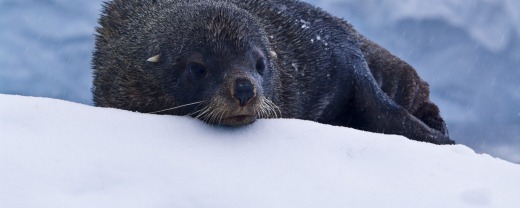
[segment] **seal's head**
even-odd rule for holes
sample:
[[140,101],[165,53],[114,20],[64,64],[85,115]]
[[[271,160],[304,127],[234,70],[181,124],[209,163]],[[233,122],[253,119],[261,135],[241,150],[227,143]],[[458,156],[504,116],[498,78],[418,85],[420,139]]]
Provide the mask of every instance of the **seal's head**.
[[[238,126],[252,123],[258,118],[276,117],[280,115],[278,108],[274,103],[276,99],[274,91],[277,74],[274,68],[273,60],[276,55],[270,50],[269,41],[265,32],[260,24],[255,18],[245,11],[229,4],[205,2],[201,3],[179,6],[149,23],[151,32],[144,32],[149,36],[150,40],[139,38],[132,40],[140,43],[132,43],[145,52],[138,62],[131,57],[125,58],[130,64],[137,63],[139,74],[144,77],[123,77],[139,83],[129,86],[127,96],[123,99],[128,99],[135,105],[128,109],[142,112],[181,115],[190,115],[211,124],[218,124],[230,126]],[[151,97],[147,103],[145,97]]]

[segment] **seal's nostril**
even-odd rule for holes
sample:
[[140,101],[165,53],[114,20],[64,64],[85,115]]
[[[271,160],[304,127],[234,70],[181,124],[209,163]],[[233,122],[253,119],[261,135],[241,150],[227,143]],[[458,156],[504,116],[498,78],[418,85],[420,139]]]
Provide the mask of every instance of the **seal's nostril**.
[[255,96],[253,84],[248,80],[246,79],[237,79],[235,84],[235,88],[234,97],[239,100],[240,106],[244,106]]

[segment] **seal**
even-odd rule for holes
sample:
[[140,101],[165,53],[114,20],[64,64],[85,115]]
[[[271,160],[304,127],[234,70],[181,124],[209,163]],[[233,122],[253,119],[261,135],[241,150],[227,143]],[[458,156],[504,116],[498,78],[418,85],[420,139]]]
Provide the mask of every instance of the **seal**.
[[373,132],[402,135],[414,140],[440,144],[453,144],[437,106],[429,100],[429,86],[418,75],[412,67],[386,50],[359,34],[349,23],[307,3],[294,0],[157,0],[153,1],[131,0],[114,0],[105,4],[97,30],[95,50],[93,56],[94,79],[93,84],[94,102],[96,106],[117,108],[147,113],[179,115],[188,115],[212,124],[230,126],[244,126],[262,118],[294,118],[314,121],[326,124],[350,127]]

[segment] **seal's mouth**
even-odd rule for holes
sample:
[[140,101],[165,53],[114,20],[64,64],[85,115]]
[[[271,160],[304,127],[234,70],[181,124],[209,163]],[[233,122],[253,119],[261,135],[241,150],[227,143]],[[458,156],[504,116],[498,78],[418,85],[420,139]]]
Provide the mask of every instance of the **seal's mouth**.
[[248,125],[256,121],[256,116],[254,115],[237,115],[233,116],[230,116],[222,119],[221,123],[219,124],[226,126],[232,126],[232,127]]

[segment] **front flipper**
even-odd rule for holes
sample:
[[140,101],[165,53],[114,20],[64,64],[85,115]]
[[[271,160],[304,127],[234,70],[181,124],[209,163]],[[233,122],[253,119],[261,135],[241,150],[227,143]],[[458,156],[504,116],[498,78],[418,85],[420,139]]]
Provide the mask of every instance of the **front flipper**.
[[405,109],[428,126],[441,132],[447,135],[448,131],[445,123],[440,114],[438,107],[430,101],[429,97],[430,93],[428,83],[422,80],[414,68],[410,65],[377,44],[367,39],[359,34],[357,34],[360,41],[360,48],[367,63],[371,73],[380,89],[397,104]]
[[430,127],[409,112],[403,107],[399,105],[384,92],[381,89],[372,75],[367,64],[364,60],[362,55],[358,54],[353,54],[349,59],[353,65],[352,76],[354,80],[352,103],[350,110],[351,117],[349,126],[373,132],[402,135],[413,140],[428,142],[436,144],[454,144],[454,141],[450,139],[446,133]]

